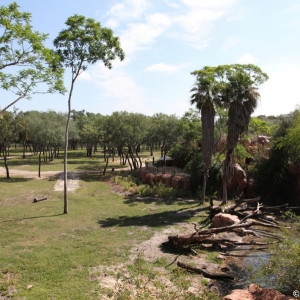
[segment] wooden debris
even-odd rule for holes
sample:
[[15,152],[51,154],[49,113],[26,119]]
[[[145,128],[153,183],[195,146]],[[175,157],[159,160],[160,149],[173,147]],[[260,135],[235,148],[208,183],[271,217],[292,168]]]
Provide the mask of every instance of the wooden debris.
[[42,201],[47,200],[47,197],[45,196],[43,196],[39,198],[35,198],[33,202],[35,203],[38,202]]
[[213,279],[224,280],[234,280],[234,277],[230,275],[223,273],[217,273],[213,274],[203,269],[198,268],[182,263],[178,261],[177,264],[177,266],[193,272],[198,274],[202,274],[205,277]]

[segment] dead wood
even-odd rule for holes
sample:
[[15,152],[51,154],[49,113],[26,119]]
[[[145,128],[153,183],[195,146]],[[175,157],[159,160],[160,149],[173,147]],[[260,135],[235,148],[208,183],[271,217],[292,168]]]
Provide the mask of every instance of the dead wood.
[[[274,228],[280,228],[278,225],[270,224],[265,223],[254,220],[253,221],[245,223],[241,223],[219,228],[214,228],[198,231],[192,234],[179,236],[178,235],[174,236],[169,236],[168,238],[170,246],[171,245],[175,247],[175,248],[180,247],[182,247],[194,244],[201,244],[208,240],[212,235],[217,233],[234,231],[235,229],[244,228],[248,228],[252,226],[260,226]],[[217,239],[214,240],[217,241]]]
[[224,280],[234,280],[234,277],[230,275],[228,275],[224,273],[217,273],[213,274],[206,271],[206,270],[190,266],[190,265],[185,264],[178,261],[177,264],[177,266],[193,272],[198,274],[202,274],[205,277],[213,279]]
[[35,198],[33,202],[35,203],[40,201],[47,200],[47,197],[43,196],[39,198]]

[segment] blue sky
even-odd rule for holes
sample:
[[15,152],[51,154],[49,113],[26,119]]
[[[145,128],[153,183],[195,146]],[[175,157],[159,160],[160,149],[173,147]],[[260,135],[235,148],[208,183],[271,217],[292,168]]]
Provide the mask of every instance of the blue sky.
[[[292,112],[300,102],[300,94],[298,88],[300,84],[300,0],[294,0],[129,0],[59,0],[44,1],[30,0],[18,0],[20,10],[31,12],[33,29],[50,34],[46,46],[53,47],[52,41],[64,27],[64,23],[68,17],[74,14],[79,14],[98,20],[103,26],[111,28],[121,41],[121,45],[127,57],[123,62],[115,61],[111,70],[106,69],[101,62],[89,67],[88,71],[81,75],[76,83],[72,100],[72,109],[81,110],[107,115],[115,111],[139,112],[148,115],[160,112],[180,116],[191,107],[189,103],[190,91],[195,79],[189,72],[208,66],[237,63],[254,63],[269,75],[269,80],[260,88],[261,100],[253,115],[277,115]],[[67,95],[35,95],[32,100],[21,100],[16,105],[21,111],[36,110],[45,111],[49,109],[63,112],[67,112]],[[3,108],[12,99],[12,95],[0,91],[1,100],[0,104]],[[65,77],[66,89],[70,86],[70,70],[66,70]],[[0,5],[7,5],[13,1],[2,0]]]

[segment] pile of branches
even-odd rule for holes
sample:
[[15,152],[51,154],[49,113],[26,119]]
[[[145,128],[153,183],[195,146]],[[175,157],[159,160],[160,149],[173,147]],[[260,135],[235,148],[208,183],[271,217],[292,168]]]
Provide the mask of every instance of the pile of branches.
[[[274,230],[270,231],[271,228],[280,229],[280,225],[275,219],[274,212],[284,209],[287,205],[272,207],[267,207],[260,203],[260,197],[252,199],[239,200],[232,205],[223,209],[218,206],[209,207],[211,220],[217,214],[221,212],[225,214],[235,215],[239,218],[239,222],[223,227],[203,229],[205,228],[198,228],[194,223],[194,232],[190,234],[184,235],[169,236],[168,241],[164,243],[164,246],[178,250],[191,253],[197,256],[197,252],[194,249],[200,245],[206,248],[210,247],[215,250],[219,250],[221,255],[233,255],[229,252],[237,250],[241,246],[249,246],[247,250],[262,250],[267,248],[267,245],[278,242],[282,239],[280,235],[274,234]],[[234,277],[223,274],[211,274],[200,268],[197,268],[178,262],[177,265],[190,271],[200,273],[206,277],[218,279],[234,279]],[[217,234],[232,232],[239,236],[248,236],[250,235],[256,238],[245,241],[238,239],[219,236]],[[270,242],[260,241],[261,237],[270,239]]]

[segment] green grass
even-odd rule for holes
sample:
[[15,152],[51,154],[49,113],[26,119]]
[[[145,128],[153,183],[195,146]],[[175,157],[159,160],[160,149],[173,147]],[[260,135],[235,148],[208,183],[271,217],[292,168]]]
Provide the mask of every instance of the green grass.
[[[68,171],[97,171],[104,168],[105,162],[103,156],[103,152],[100,148],[98,152],[92,154],[92,157],[86,157],[86,149],[81,149],[77,150],[68,150]],[[9,169],[15,169],[29,171],[38,171],[38,155],[33,155],[26,151],[26,158],[22,159],[22,152],[20,148],[10,150],[10,157],[8,160],[8,165]],[[44,161],[43,156],[42,157],[42,161],[41,172],[46,171],[63,171],[63,151],[60,151],[59,156],[52,161]],[[115,156],[115,159],[109,158],[108,171],[112,168],[125,168],[130,166],[128,164],[124,165],[120,164],[120,160],[118,156]],[[149,156],[150,152],[148,151],[143,151],[139,154],[142,159],[151,162],[153,158]],[[160,155],[158,151],[154,152],[155,157],[159,157]],[[4,164],[1,165],[1,159],[0,161],[0,166],[4,167]]]
[[[174,214],[181,209],[190,208],[189,204],[174,200],[165,204],[160,200],[142,201],[133,201],[113,193],[105,182],[101,182],[99,175],[81,175],[79,183],[80,187],[75,193],[69,193],[69,214],[63,214],[63,193],[53,191],[55,180],[51,179],[26,179],[19,177],[14,177],[9,180],[0,177],[0,186],[1,194],[0,203],[1,207],[0,214],[1,233],[0,238],[0,295],[4,296],[9,294],[12,289],[17,291],[12,295],[16,299],[101,299],[101,295],[104,291],[99,289],[98,280],[91,280],[90,271],[91,267],[116,265],[128,261],[128,256],[132,247],[151,237],[155,232],[180,221],[188,221],[189,217],[174,218]],[[33,199],[43,195],[49,198],[45,201],[33,203]],[[82,163],[76,164],[77,168],[84,168],[83,159],[76,157]]]

